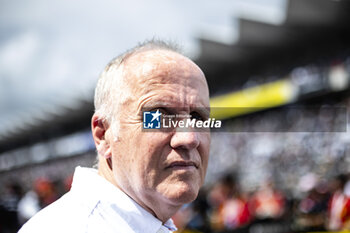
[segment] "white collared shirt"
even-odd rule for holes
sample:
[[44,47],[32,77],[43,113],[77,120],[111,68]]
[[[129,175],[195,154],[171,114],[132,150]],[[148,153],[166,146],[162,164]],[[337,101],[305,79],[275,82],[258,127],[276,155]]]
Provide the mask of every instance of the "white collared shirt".
[[123,192],[105,179],[97,174],[97,169],[77,167],[75,171],[71,190],[57,201],[42,210],[25,224],[18,233],[45,233],[50,232],[71,233],[115,233],[119,232],[126,233],[132,232],[153,233],[165,233],[174,231],[177,229],[170,218],[165,224],[148,212]]

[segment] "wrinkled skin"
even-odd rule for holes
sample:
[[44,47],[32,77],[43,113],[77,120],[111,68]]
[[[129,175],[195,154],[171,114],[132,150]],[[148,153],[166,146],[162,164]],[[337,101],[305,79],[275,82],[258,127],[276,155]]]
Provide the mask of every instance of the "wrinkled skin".
[[[126,60],[123,68],[126,81],[131,95],[121,106],[118,117],[120,122],[117,140],[111,127],[105,122],[98,121],[99,116],[95,114],[92,120],[92,128],[94,139],[100,155],[99,174],[118,187],[143,207],[163,222],[170,218],[183,204],[193,201],[196,197],[200,188],[203,184],[208,162],[210,139],[210,132],[179,132],[175,129],[167,132],[158,131],[152,132],[142,132],[142,110],[166,109],[170,107],[177,107],[183,114],[189,114],[199,107],[204,108],[209,106],[209,94],[206,80],[200,68],[187,58],[174,52],[163,50],[153,50],[137,53]],[[185,161],[186,165],[180,164]]]

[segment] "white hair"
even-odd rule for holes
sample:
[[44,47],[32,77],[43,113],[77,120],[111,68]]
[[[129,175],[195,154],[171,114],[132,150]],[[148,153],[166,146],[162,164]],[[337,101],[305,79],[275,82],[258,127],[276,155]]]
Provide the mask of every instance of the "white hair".
[[95,92],[94,102],[95,112],[99,116],[100,120],[106,120],[111,126],[114,137],[117,138],[119,133],[119,121],[118,114],[123,103],[125,103],[131,95],[129,87],[125,81],[125,75],[127,73],[124,67],[124,62],[132,56],[140,52],[150,50],[167,50],[180,53],[178,47],[171,43],[153,39],[142,43],[113,59],[105,68],[98,80]]

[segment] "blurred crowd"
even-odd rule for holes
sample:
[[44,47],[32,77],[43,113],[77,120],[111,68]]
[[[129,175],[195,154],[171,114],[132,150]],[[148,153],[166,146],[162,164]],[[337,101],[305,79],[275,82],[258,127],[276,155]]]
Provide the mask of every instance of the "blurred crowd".
[[271,180],[265,182],[257,189],[250,191],[242,191],[237,182],[235,176],[228,174],[223,177],[211,186],[202,190],[198,198],[192,203],[183,207],[173,218],[180,232],[247,232],[252,233],[256,232],[277,233],[302,232],[309,231],[334,231],[350,229],[350,177],[346,175],[342,174],[335,177],[330,180],[320,180],[316,181],[309,176],[301,179],[301,185],[305,186],[304,191],[300,197],[293,197],[287,192],[278,189]]
[[0,233],[10,233],[17,232],[22,225],[39,211],[43,208],[54,202],[56,200],[69,190],[72,182],[72,175],[63,180],[51,180],[47,178],[40,178],[36,179],[32,186],[32,189],[24,191],[22,186],[15,182],[10,182],[5,186],[1,196],[0,197]]
[[[306,114],[291,117],[298,119],[298,129],[303,129],[312,122],[318,122],[315,128],[329,124],[328,130],[335,126],[336,130],[319,133],[311,131],[294,130],[265,132],[253,132],[249,130],[233,131],[238,133],[212,133],[211,152],[206,183],[195,201],[183,207],[173,218],[180,232],[219,232],[280,233],[350,229],[350,155],[350,134],[341,130],[337,131],[337,125],[348,127],[347,122],[337,121],[339,115],[335,112],[329,116],[330,112],[320,108],[318,112],[305,110]],[[77,164],[90,167],[96,157],[93,151],[90,156],[86,154],[13,170],[3,174],[0,178],[0,233],[14,233],[34,214],[57,199],[70,189],[72,176],[62,178],[62,174],[71,174]],[[267,116],[260,114],[249,121],[239,119],[232,125],[263,128],[259,125],[272,129],[281,116],[272,112],[267,112]],[[350,99],[345,99],[336,105],[350,108]],[[43,174],[50,174],[55,179],[49,179]]]
[[[212,184],[204,187],[195,201],[185,206],[177,212],[173,219],[178,228],[178,232],[216,232],[283,233],[296,232],[350,229],[350,176],[343,174],[336,176],[329,180],[317,179],[315,175],[310,173],[306,176],[301,177],[299,184],[302,194],[297,197],[286,191],[279,189],[275,184],[272,178],[253,190],[245,191],[241,188],[236,174],[226,174]],[[34,182],[31,190],[23,192],[22,187],[15,183],[8,183],[0,198],[0,232],[7,233],[17,232],[21,225],[41,209],[53,202],[70,189],[73,176],[69,176],[65,180],[55,181],[45,178],[39,178]]]

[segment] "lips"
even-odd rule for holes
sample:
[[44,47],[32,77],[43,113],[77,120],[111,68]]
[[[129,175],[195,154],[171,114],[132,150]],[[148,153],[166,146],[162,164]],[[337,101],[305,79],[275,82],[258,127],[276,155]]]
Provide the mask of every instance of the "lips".
[[175,162],[171,162],[169,166],[165,167],[168,168],[178,168],[185,167],[183,168],[189,167],[193,167],[198,168],[198,166],[195,162],[191,161],[173,161]]

